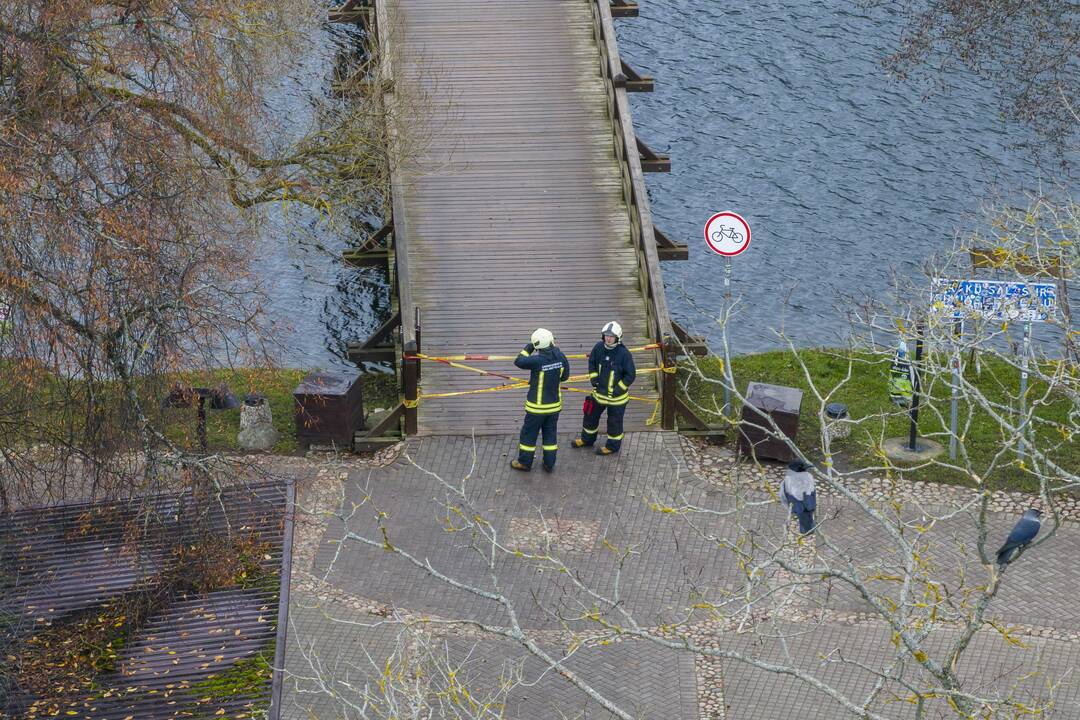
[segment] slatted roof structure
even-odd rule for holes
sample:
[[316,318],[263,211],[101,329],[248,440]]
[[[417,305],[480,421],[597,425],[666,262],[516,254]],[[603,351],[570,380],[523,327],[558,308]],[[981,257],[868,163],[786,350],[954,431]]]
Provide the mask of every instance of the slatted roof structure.
[[[589,353],[606,321],[616,320],[623,326],[628,347],[656,343],[626,202],[624,169],[614,147],[609,81],[599,71],[606,60],[597,41],[593,4],[584,0],[547,0],[529,3],[500,0],[399,0],[390,4],[396,14],[393,42],[410,49],[392,70],[396,82],[420,82],[446,116],[436,118],[429,147],[395,187],[395,216],[400,202],[405,218],[395,218],[395,232],[407,233],[408,290],[422,317],[423,354],[516,354],[537,327],[548,327],[565,353]],[[419,406],[418,429],[421,434],[500,433],[516,431],[523,417],[522,390],[441,399],[427,398]],[[425,361],[420,384],[421,395],[491,387],[505,381]],[[629,403],[626,429],[643,430],[656,409],[656,375],[643,374],[632,391],[644,400]],[[577,427],[583,395],[567,395],[562,429]],[[520,378],[523,373],[509,362],[485,364],[483,369]],[[639,368],[656,367],[655,353],[635,355]],[[585,360],[570,361],[575,374],[587,373]]]
[[[189,493],[124,502],[90,503],[19,511],[0,518],[0,663],[5,684],[0,689],[0,718],[55,717],[112,720],[194,717],[250,717],[269,706],[278,626],[283,575],[287,584],[292,487],[281,481],[226,488],[220,496],[197,504]],[[233,554],[222,563],[202,550],[213,544]]]

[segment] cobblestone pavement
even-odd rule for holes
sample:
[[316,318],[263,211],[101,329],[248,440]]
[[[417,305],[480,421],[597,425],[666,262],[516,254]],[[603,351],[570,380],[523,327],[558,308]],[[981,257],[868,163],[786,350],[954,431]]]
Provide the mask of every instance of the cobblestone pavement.
[[[379,547],[339,540],[348,531],[383,542],[376,516],[384,512],[385,539],[451,578],[506,597],[531,638],[552,653],[566,651],[573,631],[595,626],[582,619],[597,603],[566,577],[512,552],[533,553],[546,544],[597,591],[618,598],[644,627],[668,624],[703,591],[711,598],[745,578],[733,553],[721,551],[706,536],[735,537],[737,524],[766,542],[786,537],[784,514],[775,502],[745,509],[736,515],[678,517],[686,505],[731,510],[737,499],[768,500],[767,488],[777,486],[783,468],[736,464],[726,448],[688,441],[668,432],[628,433],[622,452],[609,459],[569,448],[571,436],[562,436],[556,473],[511,471],[516,437],[425,437],[387,451],[374,461],[325,461],[298,483],[303,511],[296,531],[284,717],[358,717],[314,690],[312,656],[302,648],[315,647],[318,667],[359,680],[377,678],[402,626],[385,624],[385,618],[430,619],[429,634],[445,644],[447,657],[464,658],[479,687],[495,687],[507,661],[517,663],[525,683],[511,692],[505,709],[507,718],[612,717],[557,672],[548,671],[520,645],[460,626],[449,629],[438,621],[465,619],[506,628],[510,623],[505,606],[451,586]],[[843,718],[836,702],[803,682],[730,660],[693,656],[651,643],[629,641],[579,648],[565,666],[624,709],[641,718],[787,718],[796,707],[800,718]],[[1019,693],[1037,698],[1058,677],[1068,679],[1055,688],[1054,718],[1080,718],[1080,692],[1068,680],[1080,649],[1080,611],[1074,598],[1080,580],[1078,527],[1067,521],[1057,536],[1010,568],[988,618],[1013,628],[1020,645],[1009,644],[995,631],[979,632],[959,671],[966,677],[985,678],[987,687],[1025,674]],[[739,633],[734,626],[695,622],[690,635],[700,644],[806,668],[860,702],[873,685],[871,676],[836,661],[841,658],[878,666],[892,648],[890,632],[851,591],[817,588],[803,601],[817,621],[800,623],[797,611],[779,618],[783,643],[765,633]],[[823,535],[869,568],[887,569],[893,557],[881,530],[852,502],[824,493],[820,501]],[[969,514],[930,524],[934,572],[945,580],[976,582],[983,571],[974,555]],[[930,485],[866,481],[851,489],[883,507],[899,497],[904,517],[919,520],[970,499],[971,491]],[[447,532],[457,511],[485,519],[510,551],[495,561],[497,584],[491,577],[483,548],[468,532]],[[989,544],[996,548],[1030,497],[995,496]],[[873,708],[886,717],[913,717],[912,705],[883,695]],[[433,474],[467,491],[469,506],[452,496]],[[933,643],[946,644],[954,630],[940,628]],[[818,557],[828,560],[832,551],[818,542]]]

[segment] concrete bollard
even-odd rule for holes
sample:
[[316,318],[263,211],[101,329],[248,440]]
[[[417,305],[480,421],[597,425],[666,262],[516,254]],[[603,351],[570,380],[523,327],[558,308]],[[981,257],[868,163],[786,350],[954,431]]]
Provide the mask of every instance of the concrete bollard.
[[249,394],[245,398],[241,407],[240,428],[237,438],[240,447],[250,450],[269,450],[276,444],[280,437],[280,433],[273,427],[271,408],[265,397],[257,394]]

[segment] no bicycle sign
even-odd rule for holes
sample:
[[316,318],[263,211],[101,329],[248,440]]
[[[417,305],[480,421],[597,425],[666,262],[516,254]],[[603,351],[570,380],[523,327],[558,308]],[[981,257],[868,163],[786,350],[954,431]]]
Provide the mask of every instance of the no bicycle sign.
[[745,251],[749,246],[751,237],[750,228],[746,220],[736,213],[727,211],[713,214],[706,223],[704,232],[707,245],[714,252],[725,257],[733,257]]

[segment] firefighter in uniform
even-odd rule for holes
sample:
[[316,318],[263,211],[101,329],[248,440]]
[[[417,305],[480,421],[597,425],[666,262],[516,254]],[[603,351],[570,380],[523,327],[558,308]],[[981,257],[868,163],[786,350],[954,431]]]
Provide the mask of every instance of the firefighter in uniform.
[[626,406],[629,400],[629,387],[634,382],[636,371],[631,352],[621,343],[622,329],[618,322],[611,321],[602,328],[602,340],[596,344],[590,354],[588,364],[590,380],[594,389],[591,397],[587,398],[584,405],[584,417],[581,437],[573,440],[573,446],[579,448],[594,445],[598,435],[600,415],[607,409],[607,436],[605,445],[595,451],[599,455],[609,455],[619,451],[623,437],[623,419]]
[[568,359],[554,344],[553,333],[540,327],[532,335],[531,340],[518,355],[514,362],[517,367],[530,370],[529,388],[525,403],[526,414],[519,440],[519,456],[510,463],[515,470],[529,471],[534,458],[538,434],[542,433],[543,467],[545,471],[552,472],[556,461],[558,416],[562,408],[561,383],[569,378],[570,372]]

